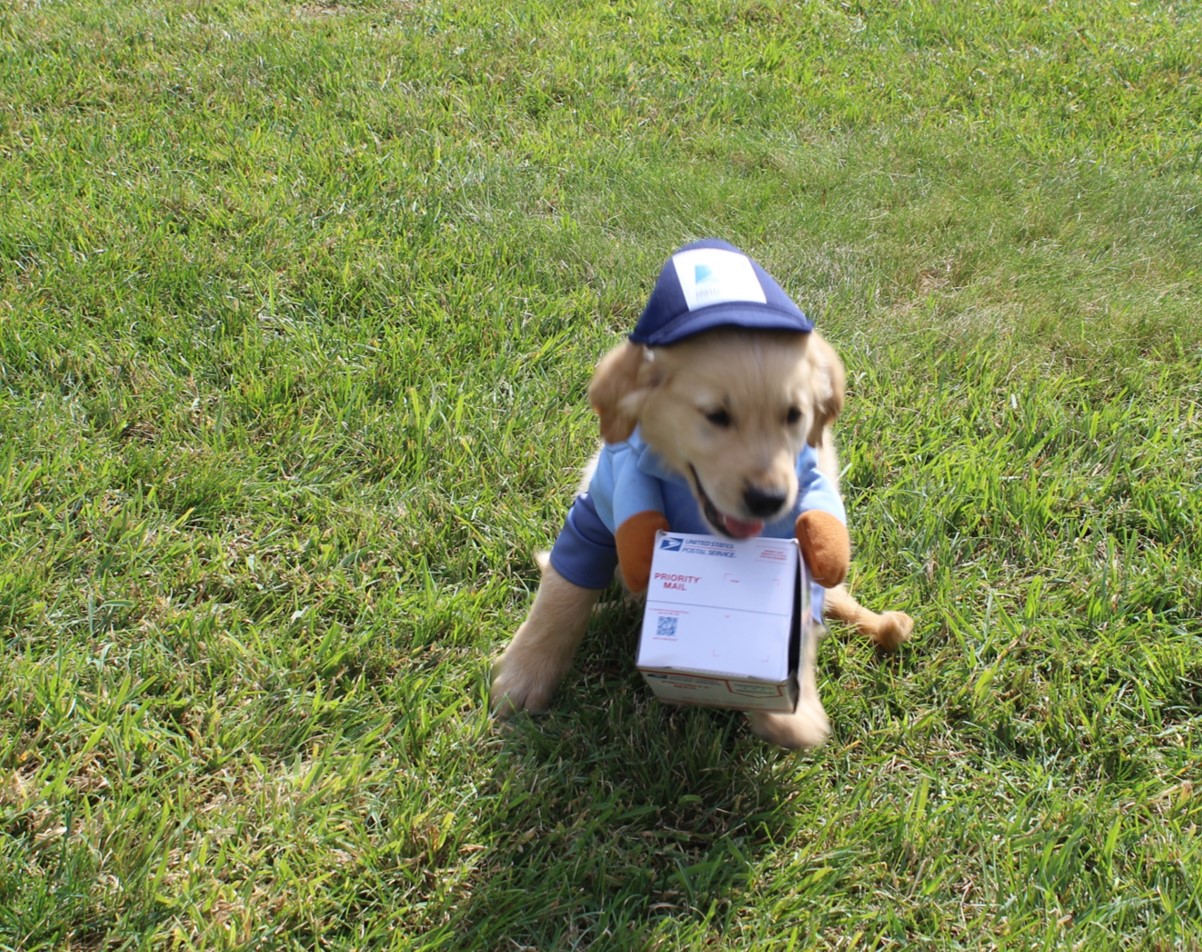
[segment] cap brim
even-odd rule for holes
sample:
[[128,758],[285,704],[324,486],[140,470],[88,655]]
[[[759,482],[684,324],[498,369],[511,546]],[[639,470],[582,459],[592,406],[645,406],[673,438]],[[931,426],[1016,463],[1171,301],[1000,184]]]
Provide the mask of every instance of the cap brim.
[[736,302],[685,312],[647,335],[639,334],[637,329],[628,336],[632,342],[649,346],[666,346],[718,327],[735,327],[751,330],[773,330],[808,334],[815,326],[802,312],[790,313],[772,305],[752,302]]

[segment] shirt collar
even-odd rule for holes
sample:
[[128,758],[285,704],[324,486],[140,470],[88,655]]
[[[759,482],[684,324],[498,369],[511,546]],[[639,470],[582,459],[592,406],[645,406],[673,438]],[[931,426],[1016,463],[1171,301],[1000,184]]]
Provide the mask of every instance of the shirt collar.
[[636,428],[627,441],[636,455],[638,470],[648,476],[667,482],[686,483],[683,477],[667,467],[660,456],[643,441],[640,430]]

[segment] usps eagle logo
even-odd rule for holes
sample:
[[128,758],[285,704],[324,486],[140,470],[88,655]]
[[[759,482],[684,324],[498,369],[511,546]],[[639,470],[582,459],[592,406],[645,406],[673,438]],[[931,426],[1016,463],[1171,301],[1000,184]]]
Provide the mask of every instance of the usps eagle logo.
[[766,295],[750,259],[744,254],[719,248],[702,247],[678,252],[672,260],[689,311],[718,304],[733,303],[766,303]]

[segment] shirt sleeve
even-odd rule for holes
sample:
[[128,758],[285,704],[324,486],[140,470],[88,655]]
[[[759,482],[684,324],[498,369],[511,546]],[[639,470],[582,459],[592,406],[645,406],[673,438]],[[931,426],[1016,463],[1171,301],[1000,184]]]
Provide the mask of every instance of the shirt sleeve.
[[550,563],[567,581],[586,589],[604,589],[612,582],[618,561],[616,546],[613,533],[598,515],[594,501],[589,493],[583,493],[577,498],[568,512],[563,526],[550,554]]
[[665,513],[665,503],[662,482],[657,478],[641,471],[638,466],[634,453],[628,453],[622,461],[623,465],[615,468],[614,503],[613,515],[615,529],[637,514],[648,511]]
[[847,520],[845,508],[841,497],[830,480],[818,469],[816,455],[811,447],[807,446],[799,458],[798,474],[799,478],[799,502],[797,513],[815,510],[826,512],[834,516],[846,526]]

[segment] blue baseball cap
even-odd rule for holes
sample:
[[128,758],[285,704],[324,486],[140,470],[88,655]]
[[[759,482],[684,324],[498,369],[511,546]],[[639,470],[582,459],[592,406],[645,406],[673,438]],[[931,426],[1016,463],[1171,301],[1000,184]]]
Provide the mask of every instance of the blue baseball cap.
[[813,330],[813,323],[760,265],[733,245],[719,239],[704,239],[684,246],[675,253],[660,272],[656,285],[634,330],[628,337],[632,342],[650,346],[665,346],[719,326],[732,326],[758,330],[778,330],[807,333]]

